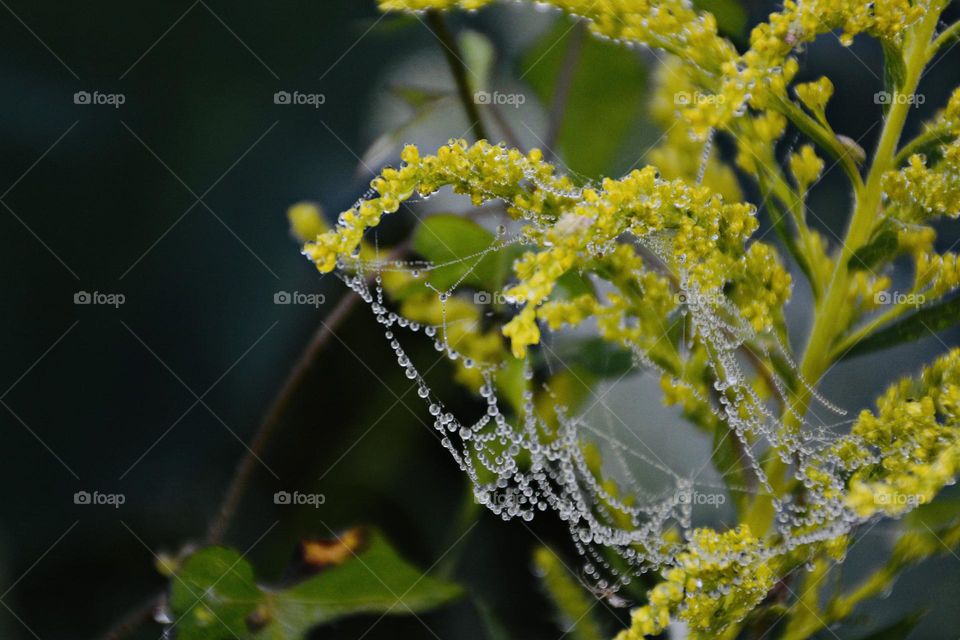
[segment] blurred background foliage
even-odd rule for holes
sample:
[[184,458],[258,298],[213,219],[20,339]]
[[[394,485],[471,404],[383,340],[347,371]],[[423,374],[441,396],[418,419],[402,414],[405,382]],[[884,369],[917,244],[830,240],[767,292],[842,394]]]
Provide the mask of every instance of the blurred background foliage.
[[[120,615],[166,585],[153,556],[201,539],[258,420],[343,288],[333,277],[321,280],[290,239],[284,210],[295,201],[316,200],[333,216],[362,194],[375,169],[398,160],[400,143],[435,147],[451,137],[469,136],[438,42],[415,17],[380,16],[371,1],[147,3],[60,3],[5,0],[0,15],[3,151],[0,157],[3,373],[0,551],[0,636],[49,640],[97,636]],[[573,568],[566,532],[549,518],[506,524],[471,507],[466,481],[439,443],[366,308],[356,309],[312,369],[257,470],[227,542],[244,552],[259,579],[280,579],[300,540],[363,524],[376,525],[407,560],[425,569],[444,556],[449,576],[469,595],[422,617],[443,638],[558,638],[566,627],[550,601],[565,588],[553,555],[533,551],[547,543]],[[557,141],[563,165],[583,176],[618,175],[637,165],[662,132],[649,122],[645,99],[657,56],[582,37],[579,29],[555,13],[512,5],[450,19],[478,75],[475,88],[527,96],[521,108],[500,108],[522,146],[538,146],[549,136],[551,103],[565,55],[580,48]],[[829,73],[837,88],[829,116],[836,129],[868,148],[874,143],[882,51],[865,41],[845,49],[827,36],[807,49],[801,81]],[[888,599],[864,609],[864,621],[874,627],[921,607],[930,610],[913,637],[953,639],[959,621],[960,559],[947,557],[907,572]],[[958,338],[954,332],[841,364],[823,381],[827,396],[854,410],[868,405],[887,382],[916,369]],[[674,415],[659,409],[655,383],[631,377],[611,393],[611,406],[655,441],[676,447]],[[834,238],[844,227],[849,198],[839,174],[828,174],[810,200],[817,226]],[[932,114],[960,81],[958,51],[951,51],[925,78],[913,126]],[[736,41],[773,6],[766,3],[702,0]],[[843,575],[856,576],[892,539],[890,522],[879,525],[852,553]],[[366,639],[430,636],[413,617],[392,617],[373,626]],[[325,638],[358,638],[378,616],[343,619],[315,634]],[[121,509],[74,505],[73,494],[83,490],[126,495]],[[324,493],[321,508],[274,505],[273,493],[282,490]],[[322,308],[274,305],[274,293],[281,290],[326,294]],[[122,308],[73,305],[78,290],[124,293]],[[325,94],[322,107],[275,105],[272,95],[281,90]],[[809,318],[809,293],[798,286],[790,311],[797,343]],[[125,94],[121,108],[73,104],[75,91]],[[443,364],[432,374],[432,384],[467,407],[473,400],[453,386]],[[381,241],[399,240],[411,229],[409,221],[397,220],[382,231]],[[607,637],[626,613],[597,606]],[[957,239],[957,224],[942,227],[941,251]],[[839,629],[842,638],[860,637],[858,629]],[[505,131],[487,117],[494,138]]]

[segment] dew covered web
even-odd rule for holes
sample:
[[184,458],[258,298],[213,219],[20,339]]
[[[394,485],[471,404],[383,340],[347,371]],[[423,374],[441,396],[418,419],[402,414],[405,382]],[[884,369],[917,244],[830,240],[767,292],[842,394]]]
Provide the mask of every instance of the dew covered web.
[[[773,530],[765,537],[762,555],[775,556],[803,545],[848,533],[863,520],[844,505],[845,478],[855,470],[835,453],[843,443],[869,449],[840,427],[851,421],[839,419],[837,425],[817,426],[791,409],[796,429],[786,429],[780,411],[751,384],[756,360],[781,362],[781,374],[767,370],[767,381],[783,399],[795,397],[784,377],[789,375],[824,408],[841,416],[845,414],[799,377],[787,347],[775,333],[758,333],[728,298],[715,291],[705,295],[690,276],[691,265],[667,269],[675,288],[676,307],[665,320],[665,340],[673,341],[680,358],[692,357],[694,346],[706,353],[713,382],[709,398],[692,390],[726,430],[719,438],[700,433],[710,446],[689,469],[679,470],[593,394],[576,411],[562,405],[563,393],[551,387],[551,374],[565,366],[560,354],[565,338],[602,348],[596,323],[588,321],[574,329],[548,330],[541,322],[542,338],[522,359],[482,360],[457,350],[463,335],[498,330],[523,307],[507,294],[516,276],[507,277],[498,291],[480,290],[473,282],[477,269],[487,269],[492,258],[515,258],[523,249],[542,250],[542,232],[565,223],[528,209],[517,198],[501,201],[498,195],[512,185],[492,185],[484,193],[484,207],[503,205],[512,215],[490,225],[489,246],[445,261],[396,260],[375,248],[374,232],[368,231],[366,248],[338,262],[336,274],[368,304],[406,376],[415,384],[445,448],[471,480],[476,500],[504,519],[532,520],[538,513],[551,512],[567,525],[590,582],[609,594],[638,574],[672,565],[697,527],[717,524],[699,520],[695,493],[774,494],[759,460],[761,454],[774,449],[806,488],[802,502],[789,496],[772,499],[776,515]],[[486,409],[481,415],[455,415],[427,383],[425,375],[433,360],[416,364],[411,357],[416,341],[425,341],[474,379]],[[590,249],[601,256],[626,243],[645,256],[645,268],[663,270],[672,263],[669,232],[629,233]],[[615,345],[617,357],[626,356],[626,367],[613,380],[644,373],[671,376],[642,345],[628,342]],[[526,193],[540,193],[571,206],[584,197],[583,189],[563,186],[532,169],[524,172]],[[705,474],[719,448],[730,445],[746,470],[743,484],[724,485],[716,472]],[[412,289],[437,311],[434,323],[403,313]],[[601,300],[612,287],[595,273],[584,273]],[[463,318],[462,305],[477,305],[478,316]],[[378,194],[370,191],[353,209]],[[857,465],[877,463],[866,455]],[[423,199],[412,193],[408,204]],[[406,206],[397,215],[414,214]],[[509,393],[503,379],[512,380]]]

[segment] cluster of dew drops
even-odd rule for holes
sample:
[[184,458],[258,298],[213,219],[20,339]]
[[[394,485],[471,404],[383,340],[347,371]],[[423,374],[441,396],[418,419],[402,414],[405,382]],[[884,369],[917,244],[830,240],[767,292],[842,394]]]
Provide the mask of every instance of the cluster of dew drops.
[[[446,291],[434,290],[441,304],[443,323],[438,326],[422,324],[389,309],[382,282],[383,271],[404,271],[416,277],[459,261],[477,265],[489,253],[528,239],[525,233],[508,239],[504,225],[498,226],[495,242],[485,251],[445,263],[391,261],[364,263],[358,258],[341,262],[336,273],[370,307],[400,365],[426,405],[439,440],[471,481],[476,500],[502,519],[531,521],[538,512],[552,512],[568,526],[574,546],[584,559],[583,576],[607,598],[636,575],[671,566],[685,544],[667,542],[667,533],[678,528],[688,542],[696,530],[691,505],[676,498],[695,488],[695,479],[677,474],[649,451],[642,451],[615,438],[607,429],[556,405],[557,425],[548,425],[535,410],[532,384],[526,384],[520,418],[504,411],[494,383],[498,365],[474,361],[456,350],[447,340],[446,304],[470,271]],[[761,349],[760,357],[776,356],[788,365],[818,404],[839,415],[845,414],[799,376],[788,349],[776,335],[758,335],[730,301],[720,297],[705,298],[682,271],[677,277],[683,298],[679,313],[689,317],[692,338],[705,344],[715,380],[716,401],[701,398],[730,429],[731,436],[740,441],[746,462],[755,478],[754,486],[709,488],[754,494],[773,491],[754,452],[760,441],[775,449],[809,491],[802,504],[787,498],[773,498],[778,536],[760,555],[773,557],[800,546],[846,534],[863,520],[843,506],[843,477],[854,469],[829,452],[838,439],[854,437],[836,433],[835,427],[850,423],[849,419],[832,425],[810,425],[804,416],[795,415],[803,429],[789,431],[751,384],[739,353],[744,347]],[[401,342],[402,335],[424,336],[439,353],[469,369],[477,369],[484,380],[479,393],[487,409],[476,419],[464,420],[450,412],[432,390]],[[583,444],[593,438],[602,439],[626,473],[629,498],[610,492],[603,478],[597,478],[585,457]],[[652,495],[630,473],[631,463],[651,466],[669,479],[672,490]],[[527,176],[535,186],[560,198],[579,198],[581,189],[561,190],[532,173]],[[630,347],[636,369],[665,373],[638,345]],[[667,244],[655,236],[632,239],[666,261]],[[827,485],[811,483],[806,472],[812,468],[829,472]],[[788,385],[774,372],[772,380],[779,394],[789,398]],[[524,379],[534,381],[534,370],[529,357],[524,362]],[[531,211],[530,224],[545,224]],[[877,456],[866,456],[865,465],[878,462]],[[740,557],[725,560],[742,564],[750,559]]]

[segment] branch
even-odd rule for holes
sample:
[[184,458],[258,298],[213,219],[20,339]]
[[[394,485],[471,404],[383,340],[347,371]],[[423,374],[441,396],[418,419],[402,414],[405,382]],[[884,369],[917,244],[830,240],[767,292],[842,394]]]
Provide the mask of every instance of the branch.
[[459,97],[471,126],[476,132],[476,139],[489,139],[467,77],[467,68],[463,60],[462,53],[456,40],[450,31],[441,13],[435,9],[427,10],[427,24],[443,46],[445,56],[455,81]]
[[[351,290],[337,304],[314,334],[306,350],[289,374],[284,384],[262,419],[254,439],[239,463],[216,516],[209,526],[206,538],[207,544],[216,544],[221,541],[234,516],[259,459],[276,430],[284,414],[317,358],[333,337],[335,331],[350,314],[360,300],[360,296]],[[387,256],[386,260],[395,260],[408,251],[408,243],[402,243]]]
[[565,115],[574,75],[586,35],[585,22],[578,20],[573,30],[558,76],[552,101],[544,146],[549,159],[557,155],[551,150],[556,146]]
[[162,603],[164,594],[162,592],[153,596],[144,602],[132,609],[127,613],[108,630],[101,638],[103,640],[120,640],[127,637],[131,634],[143,624],[153,619],[154,612]]
[[855,157],[851,156],[851,151],[839,140],[834,132],[828,129],[811,117],[801,108],[788,99],[777,100],[776,109],[790,120],[796,127],[830,155],[838,162],[858,194],[864,185]]
[[252,474],[256,468],[258,460],[275,432],[280,420],[311,368],[316,358],[329,342],[335,330],[351,312],[360,300],[359,296],[351,291],[342,298],[312,338],[307,349],[289,374],[279,393],[273,401],[262,419],[256,434],[247,452],[236,467],[233,477],[216,515],[208,529],[206,539],[207,544],[216,544],[222,541],[224,535],[234,515]]
[[929,56],[931,57],[940,51],[945,46],[956,40],[960,39],[960,20],[951,25],[938,36],[936,38],[930,45]]

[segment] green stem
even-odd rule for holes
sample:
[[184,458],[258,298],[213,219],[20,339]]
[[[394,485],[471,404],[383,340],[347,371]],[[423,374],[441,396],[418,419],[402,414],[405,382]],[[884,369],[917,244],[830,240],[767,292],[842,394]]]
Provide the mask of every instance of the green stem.
[[917,308],[911,304],[898,304],[886,312],[878,316],[855,331],[837,343],[831,352],[830,357],[830,361],[837,361],[851,349],[864,339],[873,334],[876,330],[899,317],[908,310]]
[[930,46],[929,57],[931,58],[945,46],[954,40],[960,39],[960,22],[955,22],[937,37]]
[[795,126],[835,159],[847,175],[855,189],[863,188],[863,182],[856,161],[851,155],[849,149],[842,144],[834,132],[825,127],[788,99],[782,99],[777,102],[776,109],[793,122]]
[[463,60],[463,55],[456,40],[450,31],[441,12],[434,9],[426,11],[427,23],[443,46],[443,52],[455,81],[459,98],[468,118],[468,122],[475,131],[477,140],[485,140],[489,138],[487,133],[467,76],[467,68]]
[[913,154],[921,151],[927,147],[936,144],[940,144],[948,142],[954,139],[957,135],[941,128],[931,128],[918,135],[901,149],[895,157],[894,166],[897,167],[905,163]]
[[[816,385],[831,365],[832,348],[839,330],[836,321],[847,299],[851,276],[847,266],[853,254],[867,243],[878,217],[882,194],[881,181],[885,173],[894,166],[896,148],[900,139],[910,107],[908,100],[893,100],[885,119],[880,139],[865,184],[855,190],[855,207],[826,292],[816,309],[814,322],[800,365],[800,376],[812,386]],[[908,36],[904,47],[905,77],[898,92],[909,95],[915,92],[923,70],[929,60],[929,42],[946,0],[937,0]],[[773,520],[772,498],[758,495],[748,522],[761,537],[768,532]],[[806,415],[813,393],[807,386],[801,385],[798,390],[793,412],[786,412],[783,417],[784,429],[795,430],[801,428],[801,419],[796,416]],[[770,457],[765,470],[775,492],[782,493],[789,487],[788,464],[775,454]]]

